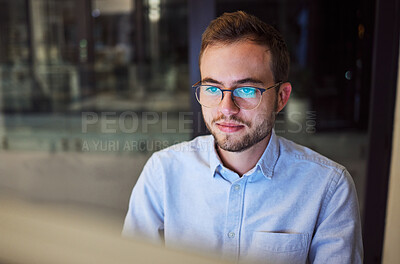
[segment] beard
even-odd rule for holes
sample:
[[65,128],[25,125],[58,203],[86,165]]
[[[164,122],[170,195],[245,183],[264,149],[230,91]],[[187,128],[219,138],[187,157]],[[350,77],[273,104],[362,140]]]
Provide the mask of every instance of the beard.
[[[213,136],[217,145],[222,149],[226,151],[233,152],[241,152],[248,149],[263,140],[270,135],[274,125],[275,121],[275,112],[273,112],[268,116],[263,116],[259,118],[255,117],[253,124],[249,122],[242,120],[236,116],[230,116],[229,118],[222,116],[218,117],[211,121],[211,125],[205,122],[208,129]],[[220,121],[234,121],[241,124],[245,125],[250,131],[244,135],[239,136],[235,135],[225,134],[220,134],[216,131],[212,129],[214,124]],[[256,122],[258,118],[259,122]]]

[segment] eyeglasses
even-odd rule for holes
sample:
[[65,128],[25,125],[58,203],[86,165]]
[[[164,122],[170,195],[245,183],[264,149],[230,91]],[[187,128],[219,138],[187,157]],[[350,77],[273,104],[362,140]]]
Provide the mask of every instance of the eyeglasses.
[[218,106],[223,99],[224,95],[224,92],[231,92],[231,97],[236,106],[242,109],[246,110],[250,110],[254,109],[259,106],[262,98],[262,94],[266,91],[273,88],[279,87],[283,82],[279,82],[267,88],[260,88],[248,86],[238,87],[232,90],[228,89],[224,89],[211,85],[201,85],[200,81],[195,84],[191,87],[195,88],[195,93],[197,101],[203,106],[208,108],[212,108]]

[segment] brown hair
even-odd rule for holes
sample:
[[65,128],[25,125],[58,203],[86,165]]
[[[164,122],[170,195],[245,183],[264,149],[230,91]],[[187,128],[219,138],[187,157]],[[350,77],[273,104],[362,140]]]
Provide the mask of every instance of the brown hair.
[[279,32],[273,27],[265,23],[256,17],[241,11],[231,13],[225,13],[212,21],[202,35],[202,40],[199,61],[199,63],[206,48],[209,46],[217,44],[230,44],[245,40],[249,40],[261,45],[266,45],[271,53],[271,68],[275,82],[288,80],[289,70],[289,53],[285,41]]

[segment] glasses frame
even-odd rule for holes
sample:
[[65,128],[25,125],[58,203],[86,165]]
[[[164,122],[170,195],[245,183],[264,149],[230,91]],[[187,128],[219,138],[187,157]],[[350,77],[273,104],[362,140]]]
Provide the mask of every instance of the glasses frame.
[[[213,108],[219,105],[220,103],[223,99],[225,94],[224,92],[231,92],[231,99],[238,108],[246,110],[252,110],[256,108],[260,105],[262,98],[263,93],[268,90],[274,88],[278,87],[284,82],[280,81],[271,86],[266,88],[262,88],[251,86],[243,86],[237,87],[233,89],[223,89],[227,87],[220,88],[216,86],[212,85],[205,85],[201,84],[201,81],[198,81],[191,87],[195,89],[195,97],[199,104],[207,108]],[[248,109],[243,108],[238,105],[234,99],[233,91],[239,88],[244,88],[242,87],[247,87],[256,89],[260,91],[261,95],[260,99],[258,103],[254,108]],[[217,105],[213,106],[208,106],[201,104],[199,99],[197,95],[197,89],[203,86],[211,86],[216,88],[220,90],[222,94],[221,100]]]

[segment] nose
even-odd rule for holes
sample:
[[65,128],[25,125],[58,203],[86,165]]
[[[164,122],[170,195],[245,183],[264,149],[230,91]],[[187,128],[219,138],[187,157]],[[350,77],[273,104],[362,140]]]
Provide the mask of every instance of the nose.
[[231,96],[231,92],[225,91],[224,94],[224,96],[220,103],[218,107],[220,112],[226,116],[229,116],[237,114],[240,110],[233,101]]

